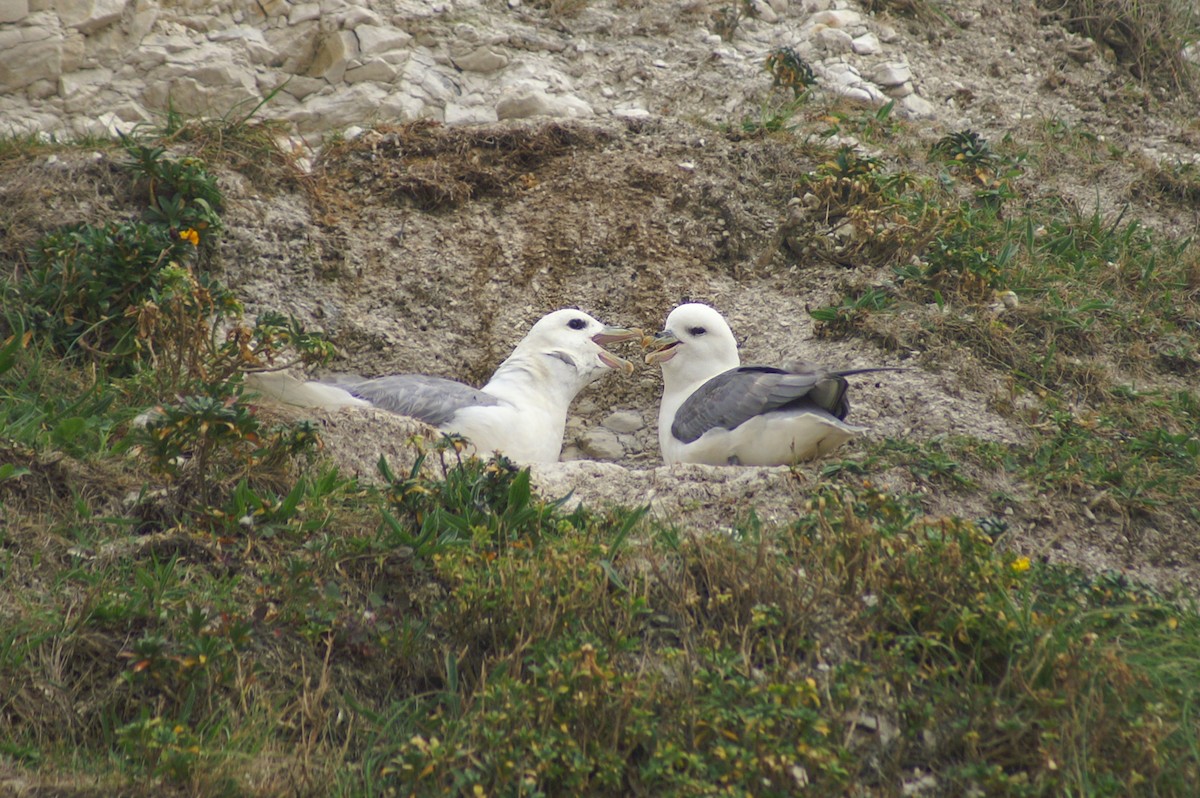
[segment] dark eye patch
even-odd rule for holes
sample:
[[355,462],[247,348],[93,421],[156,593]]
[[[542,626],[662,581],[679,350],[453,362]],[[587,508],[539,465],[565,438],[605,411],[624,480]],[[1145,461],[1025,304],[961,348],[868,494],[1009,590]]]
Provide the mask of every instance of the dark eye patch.
[[587,322],[583,319],[579,318],[572,318],[568,323],[568,327],[574,330],[582,330],[587,326]]
[[688,329],[688,333],[693,336],[700,336],[706,334],[707,330],[701,326],[696,326]]

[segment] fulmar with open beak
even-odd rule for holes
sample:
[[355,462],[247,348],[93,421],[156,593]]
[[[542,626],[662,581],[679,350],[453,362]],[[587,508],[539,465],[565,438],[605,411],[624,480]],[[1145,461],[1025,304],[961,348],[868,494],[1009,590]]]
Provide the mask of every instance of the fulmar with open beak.
[[692,303],[676,307],[668,316],[663,331],[643,338],[647,363],[661,365],[664,385],[658,421],[660,449],[665,463],[699,463],[715,465],[782,465],[822,457],[865,429],[848,423],[847,376],[895,368],[828,370],[802,361],[781,366],[741,365],[735,337],[722,315],[707,305]]
[[634,365],[606,350],[603,345],[641,337],[642,331],[608,326],[580,310],[565,309],[552,312],[537,321],[481,389],[445,378],[412,374],[365,378],[343,375],[305,382],[280,374],[257,374],[247,381],[251,388],[278,400],[301,406],[332,407],[351,405],[370,405],[418,419],[444,432],[462,435],[481,456],[499,452],[519,463],[558,461],[561,451],[569,405],[581,390],[612,369],[630,373]]

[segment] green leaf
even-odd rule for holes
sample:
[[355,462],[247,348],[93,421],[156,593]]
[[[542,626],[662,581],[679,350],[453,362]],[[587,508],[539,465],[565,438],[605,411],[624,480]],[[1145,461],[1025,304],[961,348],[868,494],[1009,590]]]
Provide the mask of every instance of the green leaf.
[[510,486],[508,496],[507,514],[515,514],[529,505],[532,493],[530,485],[530,473],[528,469],[523,469],[514,478]]
[[86,429],[89,420],[83,417],[76,416],[63,419],[56,424],[51,433],[51,437],[55,444],[60,446],[69,444],[79,438]]
[[30,469],[9,463],[0,464],[0,482],[21,477],[31,473]]

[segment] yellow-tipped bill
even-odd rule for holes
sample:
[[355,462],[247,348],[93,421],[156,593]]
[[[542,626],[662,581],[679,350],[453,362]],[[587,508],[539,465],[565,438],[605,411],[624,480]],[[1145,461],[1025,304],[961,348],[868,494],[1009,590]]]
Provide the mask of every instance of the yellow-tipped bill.
[[645,356],[645,362],[651,365],[660,364],[669,360],[674,356],[680,343],[678,339],[671,331],[664,330],[652,335],[644,335],[641,339],[641,348],[651,350]]
[[[637,328],[620,328],[606,326],[602,331],[593,336],[592,340],[600,346],[644,337],[644,332]],[[632,373],[635,367],[632,363],[603,349],[598,357],[604,365],[615,370],[620,370],[627,374]]]

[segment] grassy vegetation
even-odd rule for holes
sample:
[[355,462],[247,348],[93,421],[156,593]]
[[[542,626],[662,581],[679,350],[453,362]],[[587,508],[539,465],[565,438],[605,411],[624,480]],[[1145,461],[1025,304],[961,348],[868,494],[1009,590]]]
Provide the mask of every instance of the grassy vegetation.
[[1200,254],[1194,241],[1168,239],[1133,220],[1080,210],[1025,186],[1022,175],[1081,139],[1054,130],[1039,150],[962,131],[937,141],[911,172],[845,147],[820,149],[820,136],[846,132],[877,141],[904,133],[888,109],[866,114],[807,108],[797,66],[780,60],[790,110],[741,134],[810,136],[798,145],[823,156],[795,189],[811,213],[791,238],[810,257],[858,265],[865,276],[839,303],[812,311],[824,336],[865,336],[915,352],[932,368],[938,351],[958,345],[1009,377],[1010,393],[998,409],[1024,422],[1029,441],[1011,447],[964,437],[879,443],[858,459],[827,462],[808,502],[783,523],[763,524],[751,511],[724,533],[649,522],[640,509],[574,510],[531,491],[529,475],[504,460],[463,460],[452,438],[423,449],[403,471],[381,461],[379,484],[360,483],[319,459],[311,426],[270,424],[241,391],[239,372],[327,354],[328,344],[277,313],[243,324],[236,298],[208,272],[209,236],[220,236],[222,200],[204,160],[264,142],[246,118],[204,132],[184,125],[126,143],[130,193],[142,202],[136,217],[48,232],[4,290],[0,376],[0,768],[48,788],[143,795],[900,795],[905,784],[925,794],[1019,796],[1187,796],[1200,776],[1200,615],[1186,597],[1163,595],[1120,577],[1037,562],[1010,549],[1003,513],[973,519],[926,515],[920,498],[878,490],[871,475],[901,466],[919,483],[952,493],[979,489],[978,474],[998,470],[1041,493],[1083,498],[1098,512],[1200,523],[1185,497],[1199,495],[1200,416],[1193,380],[1200,363]]

